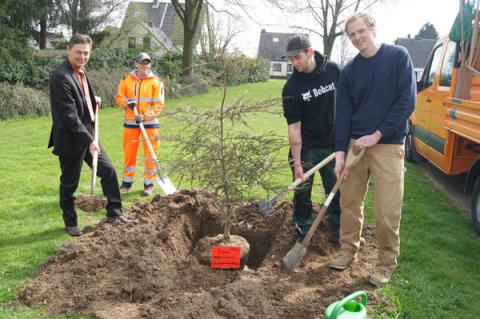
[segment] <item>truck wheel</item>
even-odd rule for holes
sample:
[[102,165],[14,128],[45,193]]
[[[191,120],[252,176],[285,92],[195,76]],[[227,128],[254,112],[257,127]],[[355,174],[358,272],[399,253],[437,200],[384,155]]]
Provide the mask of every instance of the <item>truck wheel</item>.
[[417,162],[418,158],[418,154],[416,152],[415,146],[412,134],[409,132],[406,137],[405,144],[405,159],[410,162],[414,163]]
[[480,234],[480,176],[476,178],[475,184],[472,193],[472,198],[471,215],[473,224],[478,234]]

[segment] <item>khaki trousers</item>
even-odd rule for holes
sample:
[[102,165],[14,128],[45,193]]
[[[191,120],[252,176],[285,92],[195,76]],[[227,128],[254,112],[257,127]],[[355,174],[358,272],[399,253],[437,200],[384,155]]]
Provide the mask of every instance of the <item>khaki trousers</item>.
[[376,219],[376,238],[378,249],[378,267],[392,270],[396,267],[400,246],[400,239],[399,232],[403,199],[404,171],[404,145],[390,144],[376,144],[368,149],[364,155],[356,165],[350,169],[347,180],[343,182],[340,189],[342,195],[340,201],[341,210],[340,223],[340,232],[341,254],[352,255],[357,253],[360,245],[360,239],[364,218],[364,202],[368,189],[369,178],[371,177],[374,188],[374,211]]

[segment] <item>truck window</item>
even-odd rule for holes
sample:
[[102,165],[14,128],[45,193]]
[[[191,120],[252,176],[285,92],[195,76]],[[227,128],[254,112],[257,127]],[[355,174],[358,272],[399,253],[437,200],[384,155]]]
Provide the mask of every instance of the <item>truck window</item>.
[[425,88],[429,86],[433,83],[438,66],[440,61],[442,50],[442,46],[438,46],[440,47],[435,48],[432,59],[430,60],[431,62],[429,66],[428,67],[428,72],[426,75],[425,84],[424,86]]
[[452,73],[454,65],[454,62],[456,50],[456,43],[454,42],[449,42],[447,47],[447,51],[445,57],[444,62],[440,76],[440,81],[439,85],[442,86],[450,87],[451,85]]

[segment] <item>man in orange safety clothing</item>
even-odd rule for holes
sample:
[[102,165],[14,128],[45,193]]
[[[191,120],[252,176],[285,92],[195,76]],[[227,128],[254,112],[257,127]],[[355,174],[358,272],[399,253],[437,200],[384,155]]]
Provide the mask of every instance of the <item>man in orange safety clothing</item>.
[[[141,133],[139,123],[143,123],[151,144],[155,153],[158,154],[159,144],[159,122],[158,117],[164,105],[164,91],[163,82],[151,72],[151,59],[149,55],[143,52],[137,56],[134,70],[123,78],[118,85],[116,100],[117,105],[125,109],[123,149],[125,154],[123,178],[120,192],[128,192],[132,187],[134,180],[136,168],[136,159]],[[145,161],[144,162],[144,188],[143,195],[148,196],[152,193],[154,181],[156,180],[156,166],[148,150],[147,141],[143,140],[143,144]],[[139,114],[137,117],[132,108],[136,107]]]

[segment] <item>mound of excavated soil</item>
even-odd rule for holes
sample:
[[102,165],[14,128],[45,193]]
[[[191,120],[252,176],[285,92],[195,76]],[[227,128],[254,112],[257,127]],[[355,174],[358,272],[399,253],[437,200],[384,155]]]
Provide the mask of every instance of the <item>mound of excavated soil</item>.
[[373,268],[376,252],[372,231],[365,227],[366,245],[358,263],[342,272],[336,272],[329,269],[326,263],[335,256],[337,249],[327,241],[327,227],[323,221],[313,239],[303,263],[288,275],[280,268],[281,260],[294,244],[296,239],[291,221],[291,204],[282,203],[271,216],[264,217],[255,204],[246,205],[231,233],[242,236],[250,243],[251,249],[246,269],[242,271],[214,270],[200,264],[193,254],[196,242],[206,236],[213,236],[223,232],[217,198],[212,194],[202,191],[190,190],[163,197],[157,196],[149,203],[137,203],[125,213],[140,220],[138,225],[112,225],[103,223],[83,236],[66,242],[40,268],[34,278],[18,296],[18,301],[29,306],[43,306],[48,314],[86,314],[101,318],[169,318],[321,318],[326,306],[357,290],[368,290],[369,304],[382,302],[366,281]]

